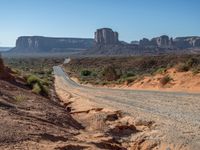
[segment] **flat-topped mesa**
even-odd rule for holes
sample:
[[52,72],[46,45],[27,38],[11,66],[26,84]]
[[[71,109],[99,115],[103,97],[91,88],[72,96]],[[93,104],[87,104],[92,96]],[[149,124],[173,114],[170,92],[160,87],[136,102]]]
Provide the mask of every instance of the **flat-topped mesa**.
[[139,45],[142,46],[154,46],[162,48],[169,48],[173,46],[173,39],[168,37],[167,35],[162,35],[162,36],[154,38],[150,40],[146,39],[147,38],[142,38],[144,39],[140,40]]
[[200,37],[194,36],[190,36],[192,37],[178,37],[174,39],[174,45],[179,48],[189,48],[196,47],[200,47]]
[[182,37],[178,37],[174,39],[172,38],[167,37],[169,36],[164,35],[163,36],[157,37],[150,40],[149,40],[145,38],[144,37],[141,41],[140,39],[139,45],[144,47],[153,46],[161,48],[169,48],[182,49],[195,48],[199,48],[200,46],[200,37],[196,36]]
[[154,38],[150,41],[154,44],[153,45],[157,46],[161,48],[170,48],[171,47],[173,43],[173,39],[168,37],[167,35],[162,35],[162,36],[155,38]]
[[54,38],[50,37],[34,36],[21,36],[23,37],[19,37],[16,42],[16,47],[11,50],[11,51],[16,52],[63,52],[79,50],[84,50],[90,48],[94,45],[94,39],[84,38]]
[[95,40],[96,44],[103,45],[114,45],[119,43],[118,36],[118,32],[114,32],[112,29],[108,28],[100,28],[102,29],[97,29],[97,31],[95,33]]

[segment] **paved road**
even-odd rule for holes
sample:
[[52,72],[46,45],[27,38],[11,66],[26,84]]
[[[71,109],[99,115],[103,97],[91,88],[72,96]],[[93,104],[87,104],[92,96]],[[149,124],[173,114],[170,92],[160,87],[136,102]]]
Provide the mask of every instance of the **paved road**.
[[69,88],[77,91],[73,94],[84,96],[100,105],[113,107],[117,109],[120,109],[125,112],[131,114],[135,114],[141,112],[156,117],[168,118],[178,122],[185,123],[190,123],[194,125],[200,125],[200,94],[179,93],[167,92],[143,91],[128,90],[114,89],[100,88],[83,86],[71,80],[66,73],[63,72],[62,68],[57,66],[58,67],[54,67],[54,74],[63,78],[63,86],[71,87]]

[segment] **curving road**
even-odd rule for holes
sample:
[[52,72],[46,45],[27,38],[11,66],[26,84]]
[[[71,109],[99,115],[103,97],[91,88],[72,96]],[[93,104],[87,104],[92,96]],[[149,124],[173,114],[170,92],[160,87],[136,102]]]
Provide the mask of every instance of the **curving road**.
[[[168,128],[166,132],[174,128],[178,128],[175,130],[182,132],[182,133],[187,132],[194,135],[197,141],[200,140],[200,94],[181,93],[175,92],[166,92],[144,91],[130,90],[116,89],[100,88],[83,86],[71,80],[67,74],[63,71],[61,67],[57,66],[53,68],[55,76],[56,76],[62,79],[62,86],[66,87],[67,91],[73,94],[78,96],[85,97],[91,101],[95,102],[98,106],[103,107],[112,107],[116,109],[119,109],[128,114],[135,117],[141,116],[139,117],[145,118],[149,120],[153,120],[163,123],[167,126],[172,128]],[[189,134],[185,136],[190,137]]]
[[[93,100],[101,105],[103,101],[107,105],[111,106],[115,108],[121,108],[124,112],[131,113],[131,108],[140,110],[151,114],[160,115],[164,117],[169,117],[177,120],[178,121],[185,120],[196,123],[200,123],[200,94],[195,94],[171,92],[143,91],[128,90],[120,89],[113,89],[103,88],[89,87],[81,85],[71,80],[67,74],[61,69],[63,68],[56,66],[58,67],[54,67],[54,74],[63,78],[64,80],[63,84],[66,86],[79,91],[77,94],[81,95],[81,93],[87,94],[90,99],[96,98]],[[123,109],[125,107],[129,107],[128,108]]]

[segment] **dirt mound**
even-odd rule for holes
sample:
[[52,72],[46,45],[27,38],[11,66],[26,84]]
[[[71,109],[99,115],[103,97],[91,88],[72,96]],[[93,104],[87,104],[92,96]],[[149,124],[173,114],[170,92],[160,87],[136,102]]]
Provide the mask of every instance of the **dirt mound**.
[[[191,92],[200,92],[200,73],[196,74],[190,71],[184,72],[179,72],[174,68],[172,68],[165,71],[167,72],[164,73],[159,73],[152,76],[146,76],[141,80],[136,81],[128,86],[127,86],[128,88],[137,89],[156,90],[172,91]],[[166,81],[165,85],[164,83],[163,85],[161,81],[162,80],[165,79]]]

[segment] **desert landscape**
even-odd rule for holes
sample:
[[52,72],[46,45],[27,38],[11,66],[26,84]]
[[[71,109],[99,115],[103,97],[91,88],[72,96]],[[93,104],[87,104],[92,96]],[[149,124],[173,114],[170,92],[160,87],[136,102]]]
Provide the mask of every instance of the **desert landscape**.
[[[199,101],[199,94],[191,94],[199,92],[198,86],[199,80],[198,65],[199,55],[185,55],[181,56],[162,56],[162,61],[155,56],[148,56],[148,59],[141,57],[133,57],[91,58],[76,58],[66,59],[65,57],[55,58],[4,58],[6,67],[2,60],[1,75],[1,92],[2,124],[2,138],[1,148],[4,149],[168,149],[196,149],[199,141],[198,123]],[[94,67],[98,74],[106,66],[100,62],[111,65],[108,61],[112,61],[117,66],[124,69],[122,72],[130,74],[128,76],[122,75],[124,80],[120,79],[109,80],[92,76],[93,72],[89,75],[84,76],[83,72],[89,68],[92,72]],[[141,68],[137,68],[139,78],[134,79],[137,74],[133,74],[135,70],[130,71],[132,66],[140,64],[143,68],[142,62],[145,60],[152,62],[156,60],[151,67],[149,63],[144,62],[143,64],[148,64],[147,69]],[[174,79],[162,85],[162,80],[166,75]],[[190,79],[196,79],[184,88],[184,83]],[[105,77],[112,78],[112,70],[110,74],[104,74]],[[153,92],[158,90],[163,91],[174,91],[165,93]],[[171,59],[171,68],[165,68],[165,62],[168,66]],[[184,66],[177,66],[173,68],[173,63],[178,64],[177,62]],[[181,64],[186,61],[195,63],[189,66],[189,63]],[[96,79],[104,83],[96,84]],[[49,94],[44,94],[43,86],[48,90],[44,90]],[[188,65],[186,70],[177,70],[185,68],[186,64]],[[83,82],[80,75],[85,77]],[[21,131],[24,127],[28,128],[22,132]],[[178,92],[184,92],[185,89],[188,94]],[[39,91],[35,84],[39,85]],[[158,110],[154,110],[155,106]],[[162,68],[159,67],[162,63]],[[185,109],[188,110],[186,114]]]
[[184,1],[172,0],[166,1],[128,0],[124,1],[108,0],[95,1],[85,0],[62,0],[58,1],[48,0],[27,0],[9,1],[1,1],[0,10],[1,25],[0,30],[0,150],[200,150],[200,38],[199,1]]

